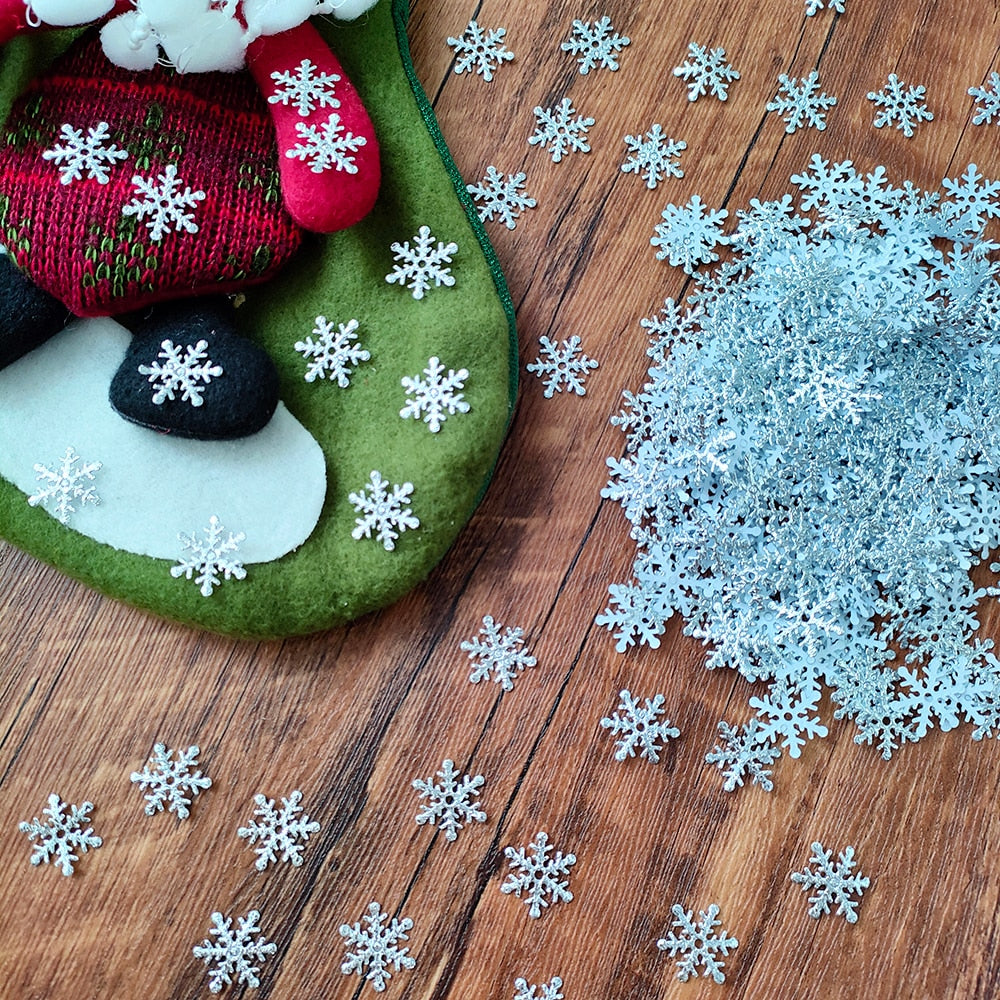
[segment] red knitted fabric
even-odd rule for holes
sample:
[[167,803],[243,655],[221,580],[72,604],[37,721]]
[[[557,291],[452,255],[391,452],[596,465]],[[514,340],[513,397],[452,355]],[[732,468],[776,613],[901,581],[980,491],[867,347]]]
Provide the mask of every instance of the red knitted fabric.
[[[87,33],[18,100],[3,130],[0,154],[0,239],[17,262],[36,283],[81,316],[116,314],[173,297],[230,291],[271,277],[299,247],[303,235],[282,204],[274,128],[267,106],[248,73],[180,75],[166,68],[135,74],[113,66],[104,56],[97,33]],[[91,136],[98,129],[96,170],[72,152]],[[115,149],[129,154],[124,160],[112,154]],[[75,163],[79,178],[70,177]],[[63,127],[75,130],[76,141]]]

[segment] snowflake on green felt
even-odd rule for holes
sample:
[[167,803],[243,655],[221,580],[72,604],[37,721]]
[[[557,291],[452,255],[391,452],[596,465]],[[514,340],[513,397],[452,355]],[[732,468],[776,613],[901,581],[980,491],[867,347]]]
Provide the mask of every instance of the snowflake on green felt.
[[558,344],[546,336],[539,337],[541,352],[538,358],[526,366],[526,370],[545,380],[544,396],[549,399],[557,392],[562,392],[565,388],[579,396],[586,395],[585,381],[590,371],[598,367],[599,363],[582,352],[580,345],[581,341],[579,336],[574,335]]
[[786,73],[778,75],[779,90],[774,99],[765,106],[767,111],[775,111],[782,115],[786,124],[785,132],[790,134],[802,128],[812,127],[822,132],[826,127],[825,113],[838,102],[836,98],[823,92],[817,92],[819,84],[819,73],[814,70],[802,79],[789,77]]
[[529,984],[524,978],[520,977],[515,980],[515,995],[514,1000],[563,1000],[563,995],[561,991],[563,983],[560,977],[555,976],[548,983],[538,984]]
[[414,969],[416,962],[415,958],[408,954],[408,947],[399,948],[399,943],[407,940],[407,932],[413,928],[413,921],[408,918],[399,919],[394,917],[386,924],[389,915],[381,911],[381,905],[373,900],[363,918],[365,926],[359,921],[352,926],[346,924],[340,925],[339,932],[351,950],[346,953],[341,969],[344,975],[355,973],[365,978],[376,992],[383,992],[392,974],[389,970],[390,965],[398,972],[401,968]]
[[339,74],[320,71],[307,57],[291,70],[270,73],[275,85],[274,91],[268,98],[269,103],[295,107],[301,117],[307,117],[318,107],[338,108],[341,102],[335,95],[335,84],[341,81]]
[[567,153],[578,152],[586,153],[590,151],[587,133],[589,129],[595,122],[593,118],[581,116],[574,117],[576,111],[569,98],[563,98],[559,105],[547,108],[537,106],[533,110],[536,120],[536,131],[527,139],[530,145],[547,146],[553,162],[558,163]]
[[714,247],[727,244],[728,238],[722,233],[722,223],[728,216],[727,210],[708,210],[697,194],[685,205],[668,204],[661,214],[663,221],[655,227],[655,234],[649,243],[660,248],[655,255],[658,260],[668,260],[672,266],[681,266],[687,274],[692,274],[700,264],[713,262],[719,259]]
[[155,743],[151,757],[141,772],[131,772],[130,781],[139,785],[143,791],[149,790],[145,796],[146,801],[145,814],[150,815],[163,810],[166,802],[168,812],[175,812],[179,820],[188,817],[192,799],[212,784],[211,779],[202,775],[201,770],[195,770],[201,749],[196,745],[192,745],[185,751],[178,751],[176,761],[172,753],[163,743]]
[[399,284],[410,289],[414,299],[421,300],[431,287],[454,287],[455,279],[449,266],[459,247],[454,242],[444,243],[435,240],[429,227],[421,225],[412,245],[409,241],[403,243],[395,242],[390,247],[397,262],[393,270],[385,279],[388,283]]
[[341,323],[335,324],[322,315],[316,317],[313,335],[295,343],[294,348],[309,361],[304,376],[305,381],[314,382],[317,378],[335,380],[342,389],[348,386],[355,366],[364,361],[370,360],[370,352],[357,343],[359,323],[356,319],[349,320],[347,324]]
[[687,148],[686,142],[669,138],[664,132],[661,125],[657,123],[644,135],[626,135],[624,139],[629,155],[621,166],[621,171],[644,175],[647,188],[655,189],[660,181],[667,177],[683,177],[684,173],[679,164],[680,153]]
[[319,174],[332,169],[350,174],[359,173],[353,154],[368,143],[366,137],[355,135],[345,129],[338,114],[333,111],[326,121],[318,124],[297,122],[295,127],[300,142],[284,152],[287,158],[309,162],[311,172]]
[[526,848],[507,847],[504,852],[512,871],[508,873],[507,880],[500,886],[503,894],[516,894],[529,908],[529,918],[538,919],[543,909],[554,903],[573,901],[573,895],[568,886],[569,870],[576,862],[576,856],[558,851],[550,855],[551,849],[546,832],[537,832],[534,842]]
[[615,32],[609,17],[604,16],[594,23],[574,19],[571,37],[561,44],[561,50],[578,55],[579,71],[580,75],[586,75],[594,68],[604,68],[614,72],[620,68],[616,57],[624,47],[630,44],[630,39]]
[[691,41],[688,46],[688,56],[685,62],[673,69],[673,74],[688,81],[688,100],[693,102],[702,96],[710,94],[722,101],[728,100],[728,89],[731,83],[741,77],[731,64],[727,63],[725,49],[720,47],[709,49]]
[[832,859],[832,852],[824,849],[821,843],[816,842],[811,845],[812,853],[809,864],[816,865],[815,870],[807,866],[803,871],[791,873],[791,880],[805,889],[818,889],[817,895],[809,897],[810,906],[809,915],[817,919],[824,914],[828,914],[832,903],[837,903],[837,915],[843,915],[848,923],[854,923],[858,920],[857,908],[859,900],[870,884],[870,880],[858,872],[851,874],[855,865],[854,848],[849,846],[841,853],[836,864]]
[[468,678],[472,684],[491,678],[506,691],[512,690],[516,676],[524,668],[534,666],[537,662],[536,658],[523,648],[524,630],[519,627],[509,627],[501,634],[501,625],[494,620],[492,616],[486,615],[482,621],[483,626],[475,638],[460,643],[460,648],[468,653],[470,659],[479,661]]
[[349,501],[362,516],[356,519],[356,526],[352,531],[352,537],[357,540],[374,537],[388,551],[392,551],[402,532],[419,527],[419,521],[408,506],[414,488],[412,483],[395,484],[389,492],[389,481],[383,480],[380,471],[374,470],[370,474],[371,492],[363,490],[349,493]]
[[67,803],[62,802],[60,796],[54,793],[48,797],[48,807],[42,811],[49,819],[42,821],[35,817],[31,822],[21,822],[18,827],[20,832],[27,835],[31,841],[35,842],[31,865],[54,863],[59,865],[64,876],[71,876],[74,871],[73,863],[80,860],[76,852],[85,853],[89,849],[102,847],[103,839],[94,834],[90,825],[90,813],[94,807],[92,803],[86,801],[79,806],[69,804],[69,812],[65,811]]
[[202,944],[193,948],[194,957],[202,960],[207,965],[214,965],[209,974],[209,989],[213,994],[221,992],[225,985],[230,985],[235,980],[237,984],[255,988],[259,986],[260,964],[277,951],[277,945],[260,935],[260,911],[252,910],[244,917],[240,917],[238,929],[233,930],[231,917],[224,917],[220,911],[211,914],[212,925],[209,932],[215,939],[205,939]]
[[52,468],[39,463],[33,466],[37,481],[42,485],[27,499],[30,506],[52,506],[54,516],[63,524],[67,524],[77,511],[77,505],[100,504],[100,497],[91,483],[103,466],[101,462],[85,462],[76,452],[72,446],[68,446],[58,465]]
[[996,117],[1000,124],[1000,73],[993,71],[990,75],[987,87],[972,87],[968,89],[968,94],[976,99],[978,105],[973,120],[973,125],[991,124]]
[[912,137],[915,128],[920,122],[933,120],[934,115],[928,109],[923,99],[927,89],[923,86],[906,86],[895,73],[889,73],[887,85],[881,90],[869,92],[866,97],[880,108],[873,121],[874,127],[881,128],[888,124],[895,123],[896,129],[902,131],[905,137]]
[[502,173],[490,164],[481,183],[476,185],[467,185],[467,189],[477,203],[477,212],[481,221],[492,221],[496,216],[510,231],[515,228],[517,220],[525,209],[535,208],[537,201],[523,192],[526,179],[526,173],[509,174],[505,180]]
[[189,402],[194,408],[203,405],[204,387],[224,373],[222,367],[211,360],[208,355],[208,341],[200,340],[194,345],[186,345],[183,349],[168,339],[162,341],[160,353],[151,365],[140,365],[137,369],[139,373],[148,377],[148,381],[157,387],[151,402],[161,406],[166,400],[174,401],[179,390],[181,402]]
[[473,822],[485,822],[487,817],[474,800],[480,795],[479,791],[485,780],[482,775],[460,777],[452,760],[446,759],[437,775],[439,782],[430,777],[425,780],[416,779],[411,784],[419,793],[419,797],[427,800],[416,817],[416,824],[421,825],[426,824],[439,827],[444,833],[447,841],[453,842],[464,825]]
[[237,832],[239,838],[247,840],[250,845],[257,844],[255,851],[258,856],[255,866],[258,871],[264,871],[269,864],[280,861],[289,863],[294,867],[302,866],[304,843],[310,836],[320,830],[320,824],[304,813],[300,804],[302,797],[302,792],[295,789],[288,798],[282,798],[282,808],[275,808],[275,801],[259,793],[254,796],[256,818],[245,827],[240,827]]
[[675,918],[672,926],[678,929],[680,933],[671,930],[669,936],[655,942],[661,951],[668,951],[672,957],[681,956],[677,962],[678,970],[676,977],[682,983],[699,976],[698,968],[703,967],[703,974],[711,976],[715,982],[720,984],[725,981],[723,965],[718,956],[726,957],[730,949],[738,947],[738,939],[728,936],[728,931],[718,932],[714,929],[722,923],[717,919],[721,908],[716,904],[711,904],[707,911],[700,911],[697,924],[693,918],[693,911],[685,911],[681,905],[676,904],[671,908]]
[[600,720],[601,727],[620,737],[616,743],[615,760],[622,761],[635,756],[637,748],[640,757],[644,757],[654,764],[659,762],[663,742],[680,735],[679,730],[670,724],[670,720],[664,717],[661,722],[665,697],[657,693],[652,700],[647,698],[644,705],[639,705],[638,700],[626,689],[619,693],[620,702],[617,712]]
[[244,533],[227,533],[217,516],[211,515],[209,525],[202,532],[189,535],[182,534],[178,536],[183,552],[177,565],[170,568],[171,575],[175,578],[186,577],[195,581],[204,597],[210,597],[223,578],[242,580],[247,574],[242,562],[237,557],[239,547],[246,537]]
[[122,214],[144,220],[152,241],[159,242],[170,232],[194,234],[200,230],[193,216],[194,211],[207,197],[204,191],[192,189],[179,179],[176,165],[170,164],[154,179],[135,175],[131,181],[137,192],[132,200],[122,208]]
[[470,411],[470,405],[464,398],[464,394],[460,392],[469,376],[468,369],[448,370],[447,376],[442,377],[445,367],[436,356],[432,356],[422,374],[425,378],[418,376],[406,376],[401,379],[401,383],[410,399],[400,412],[400,417],[406,419],[422,419],[432,433],[437,433],[447,416]]
[[84,179],[82,172],[86,171],[87,178],[96,180],[103,185],[109,184],[110,176],[109,171],[119,162],[128,158],[128,152],[109,141],[109,123],[102,121],[95,127],[89,127],[85,138],[82,129],[75,129],[67,123],[62,125],[60,135],[61,142],[42,152],[43,159],[54,163],[59,168],[61,184],[67,185]]
[[488,29],[483,28],[473,19],[459,38],[447,37],[447,44],[456,50],[455,74],[461,74],[474,69],[487,82],[491,81],[498,66],[504,62],[513,60],[514,55],[504,44],[506,28]]

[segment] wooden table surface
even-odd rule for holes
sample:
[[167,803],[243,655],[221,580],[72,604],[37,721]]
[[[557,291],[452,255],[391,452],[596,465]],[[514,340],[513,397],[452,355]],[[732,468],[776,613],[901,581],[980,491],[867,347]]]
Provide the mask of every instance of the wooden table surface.
[[[609,422],[624,389],[642,386],[647,338],[638,321],[684,289],[683,274],[656,260],[648,240],[664,206],[699,194],[709,206],[739,209],[753,197],[778,197],[814,151],[931,187],[975,161],[989,178],[1000,174],[996,126],[973,127],[969,89],[997,70],[1000,6],[995,0],[847,0],[846,13],[805,16],[802,0],[614,0],[592,4],[416,0],[409,26],[415,64],[465,179],[478,182],[488,165],[525,174],[536,205],[513,230],[489,226],[517,307],[522,364],[536,357],[539,336],[579,337],[599,364],[583,396],[542,397],[541,382],[525,374],[515,421],[484,503],[429,581],[393,607],[338,631],[283,642],[245,643],[192,632],[102,598],[0,542],[0,994],[6,998],[186,998],[208,995],[207,969],[191,952],[207,935],[213,910],[236,917],[255,907],[278,952],[264,963],[257,992],[231,986],[227,994],[298,1000],[370,996],[356,976],[343,976],[340,924],[358,921],[371,901],[414,922],[408,943],[417,968],[393,975],[386,997],[467,1000],[512,998],[517,976],[540,985],[559,975],[566,1000],[682,998],[996,998],[1000,993],[996,916],[1000,878],[1000,746],[970,740],[970,727],[931,736],[885,763],[823,705],[830,735],[775,766],[776,790],[723,792],[719,772],[703,763],[721,718],[746,718],[751,687],[728,672],[705,670],[703,648],[672,623],[660,649],[617,653],[611,635],[594,624],[611,584],[628,580],[633,551],[619,507],[601,499],[606,457],[621,454],[623,437]],[[654,945],[670,929],[672,904],[700,910],[714,902],[739,945],[726,961],[726,983],[676,981],[674,963]],[[854,926],[831,916],[815,922],[788,873],[805,865],[814,839],[836,849],[852,844],[870,884]],[[73,877],[29,864],[31,846],[16,824],[39,814],[53,790],[69,802],[94,801],[93,826],[106,842],[81,860]],[[286,796],[295,788],[321,829],[306,846],[303,865],[254,870],[252,849],[234,833],[251,818],[253,795]],[[172,747],[201,746],[201,766],[214,782],[185,819],[143,815],[141,794],[128,780],[160,739]],[[539,830],[578,859],[569,882],[575,897],[531,921],[522,902],[501,893],[507,845],[526,846]],[[612,760],[613,740],[599,725],[623,689],[663,696],[680,733],[659,764]],[[488,821],[468,826],[453,843],[414,821],[419,805],[411,780],[432,776],[447,758],[484,780],[480,801]],[[537,661],[511,692],[467,682],[470,664],[458,644],[476,634],[484,614],[521,628]],[[786,134],[778,116],[764,113],[780,72],[802,77],[815,67],[838,102],[826,130]],[[567,96],[593,119],[590,153],[555,163],[528,142],[535,107]],[[687,145],[683,174],[653,190],[621,170],[624,138],[657,122]],[[580,75],[560,46],[575,19],[605,15],[631,39],[618,71]],[[911,137],[875,127],[867,95],[891,73],[925,86],[934,118]],[[727,101],[689,101],[674,73],[691,41],[723,47],[742,75]],[[475,17],[485,27],[504,27],[515,58],[489,82],[455,73],[447,40]],[[982,613],[984,635],[999,634],[995,605]]]

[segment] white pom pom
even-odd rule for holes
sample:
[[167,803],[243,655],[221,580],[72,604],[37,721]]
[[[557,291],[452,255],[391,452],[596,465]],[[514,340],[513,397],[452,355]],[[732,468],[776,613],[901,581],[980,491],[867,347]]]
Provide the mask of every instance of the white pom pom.
[[222,11],[209,11],[181,26],[171,28],[169,32],[163,30],[159,24],[154,22],[160,42],[168,59],[180,73],[195,73],[215,71],[237,71],[245,65],[246,40],[243,29],[239,22]]
[[277,34],[297,26],[306,20],[317,11],[317,0],[243,0],[243,14],[246,20],[249,33],[254,37]]
[[377,0],[328,0],[320,5],[322,12],[328,12],[338,19],[343,20],[353,20],[374,6]]
[[108,13],[114,7],[114,0],[31,0],[29,8],[42,23],[53,26],[67,26],[84,24],[97,19]]
[[155,38],[149,32],[139,14],[135,12],[128,12],[115,18],[104,26],[101,31],[102,48],[109,61],[130,71],[150,70],[156,66],[159,58],[159,48]]

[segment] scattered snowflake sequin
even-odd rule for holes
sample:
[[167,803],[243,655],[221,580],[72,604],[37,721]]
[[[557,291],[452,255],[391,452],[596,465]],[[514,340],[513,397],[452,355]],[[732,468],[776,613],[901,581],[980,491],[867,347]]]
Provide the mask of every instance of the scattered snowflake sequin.
[[992,123],[996,117],[1000,125],[1000,73],[992,71],[986,87],[972,87],[968,89],[968,94],[976,99],[977,105],[975,114],[972,121],[975,126]]
[[42,813],[48,816],[47,820],[34,819],[30,822],[19,823],[19,831],[27,835],[34,844],[34,851],[30,861],[32,865],[53,863],[58,865],[65,877],[74,873],[74,863],[79,861],[79,855],[102,846],[102,838],[94,834],[90,825],[90,813],[94,807],[91,802],[84,802],[80,806],[72,805],[62,802],[60,796],[54,793],[48,797],[48,806]]
[[85,170],[87,179],[92,179],[103,185],[109,184],[110,170],[118,163],[128,158],[128,152],[110,141],[109,123],[102,121],[95,127],[89,127],[85,138],[82,129],[77,129],[68,124],[63,124],[60,133],[61,142],[42,152],[43,159],[54,163],[59,169],[61,184],[66,185],[83,180]]
[[212,936],[193,948],[194,957],[213,967],[209,973],[209,989],[213,994],[221,992],[224,987],[234,982],[256,989],[260,985],[259,974],[261,964],[277,951],[277,944],[268,941],[261,935],[259,923],[260,912],[252,909],[245,917],[238,918],[240,926],[234,931],[231,917],[225,917],[219,912],[213,912],[211,918],[213,926],[208,931]]
[[549,399],[557,392],[561,392],[566,389],[581,397],[586,394],[585,382],[590,371],[599,366],[597,361],[583,353],[580,347],[580,337],[575,335],[558,343],[545,336],[540,337],[541,352],[538,358],[526,366],[526,370],[545,380],[544,396]]
[[327,73],[319,70],[307,57],[291,70],[270,73],[275,86],[268,98],[269,103],[295,107],[301,117],[308,117],[316,108],[329,107],[335,109],[339,107],[341,102],[335,95],[335,84],[341,81],[341,77],[335,73]]
[[559,163],[566,154],[576,152],[586,153],[590,151],[587,134],[589,129],[596,121],[592,118],[578,115],[569,98],[563,98],[559,105],[547,108],[535,106],[536,130],[528,139],[529,144],[547,148],[553,162]]
[[155,743],[151,757],[141,772],[131,772],[130,781],[144,790],[147,803],[144,810],[148,816],[164,810],[164,804],[167,804],[167,811],[176,813],[178,819],[188,818],[192,799],[212,784],[211,779],[202,775],[201,771],[196,769],[200,748],[194,744],[185,751],[178,751],[176,761],[172,753],[163,743]]
[[556,851],[553,855],[546,832],[538,832],[533,842],[526,848],[507,847],[504,852],[511,870],[500,890],[505,894],[516,894],[529,908],[529,917],[536,919],[540,917],[542,909],[555,903],[572,901],[573,895],[568,886],[569,870],[576,862],[576,856]]
[[302,866],[304,843],[313,834],[319,832],[320,824],[310,819],[301,806],[302,793],[295,789],[288,798],[282,798],[281,808],[275,808],[275,801],[259,793],[254,796],[254,819],[245,827],[240,827],[237,832],[238,837],[255,846],[255,851],[258,856],[255,866],[258,871],[264,871],[270,863],[286,862],[295,867]]
[[529,984],[525,979],[520,977],[515,980],[515,993],[514,1000],[563,1000],[562,985],[562,979],[556,975],[548,983],[536,984]]
[[322,315],[316,317],[313,335],[295,343],[294,349],[309,361],[303,379],[309,383],[321,379],[335,380],[341,388],[346,388],[357,364],[370,360],[370,352],[357,343],[359,324],[358,320],[352,319],[345,324],[329,321]]
[[421,226],[413,242],[393,243],[390,248],[398,262],[391,273],[385,276],[388,283],[401,285],[409,288],[414,299],[421,300],[431,287],[454,286],[455,279],[449,266],[459,247],[453,242],[445,243],[438,241],[435,246],[435,239],[429,227]]
[[693,920],[693,911],[685,911],[681,905],[676,904],[671,908],[675,918],[669,936],[656,942],[659,949],[668,953],[673,957],[681,956],[677,962],[678,971],[675,977],[682,982],[699,977],[699,967],[718,984],[725,982],[724,964],[718,956],[727,957],[729,950],[738,947],[738,939],[728,936],[728,931],[717,932],[716,928],[722,923],[717,919],[721,908],[716,904],[711,904],[707,911],[700,911],[697,923]]
[[523,172],[508,175],[505,181],[502,173],[490,164],[481,183],[476,185],[467,185],[467,189],[477,203],[477,212],[481,221],[486,222],[497,218],[510,230],[515,229],[516,221],[524,210],[534,208],[537,203],[535,199],[527,195],[524,191],[526,176]]
[[330,114],[326,121],[318,124],[297,122],[295,127],[300,142],[284,152],[287,158],[308,162],[312,173],[320,174],[331,169],[357,175],[359,169],[353,154],[368,143],[365,136],[355,135],[345,129],[338,114],[334,112]]
[[447,841],[453,842],[464,825],[473,822],[485,822],[487,817],[475,801],[484,782],[482,775],[460,777],[452,760],[446,759],[437,775],[438,782],[429,777],[425,780],[415,779],[411,785],[417,790],[421,799],[428,799],[415,819],[418,825],[428,824],[440,828],[444,833]]
[[103,466],[101,462],[85,462],[72,447],[68,446],[57,466],[51,468],[40,463],[33,466],[37,481],[42,485],[28,499],[29,506],[51,507],[53,515],[63,524],[68,524],[71,518],[77,511],[77,505],[100,504],[100,497],[92,483]]
[[352,531],[352,537],[357,540],[374,537],[388,551],[395,549],[395,543],[403,532],[419,527],[419,522],[408,505],[414,488],[412,483],[395,484],[389,492],[389,481],[383,480],[380,471],[374,470],[370,473],[370,493],[364,490],[350,493],[348,500],[362,517],[356,519],[356,526]]
[[681,152],[687,148],[686,142],[669,138],[664,133],[661,125],[657,123],[644,135],[627,135],[623,138],[629,154],[621,167],[622,172],[640,174],[645,177],[647,189],[655,189],[660,181],[668,177],[683,177],[684,175],[679,163]]
[[204,191],[192,189],[179,179],[176,165],[170,164],[154,179],[149,179],[137,174],[131,179],[136,191],[134,199],[123,207],[122,214],[126,216],[134,216],[145,223],[152,241],[160,242],[169,232],[195,234],[200,230],[194,219],[194,211],[207,197]]
[[619,737],[616,743],[615,760],[622,761],[635,756],[638,749],[640,755],[655,764],[659,762],[659,755],[665,742],[680,735],[679,730],[670,724],[669,719],[659,720],[663,713],[664,695],[656,694],[653,699],[646,699],[643,706],[627,689],[620,692],[618,710],[610,717],[601,718],[600,725]]
[[728,216],[727,210],[708,210],[697,194],[685,205],[668,204],[662,213],[663,221],[655,227],[655,234],[650,241],[651,245],[660,247],[655,256],[660,260],[668,260],[672,266],[680,266],[691,275],[699,265],[720,259],[715,251],[716,246],[727,244],[727,240],[722,231],[722,224]]
[[226,530],[217,517],[212,514],[208,526],[200,534],[178,535],[183,552],[177,565],[170,568],[171,575],[176,578],[194,579],[204,597],[210,597],[223,578],[242,580],[247,574],[242,562],[237,557],[239,547],[246,537],[242,532],[226,534]]
[[355,973],[370,983],[374,991],[383,992],[392,974],[390,966],[398,973],[401,968],[412,969],[416,966],[416,959],[408,954],[409,948],[399,946],[413,926],[413,921],[408,918],[399,919],[394,917],[389,921],[388,914],[382,912],[380,904],[373,901],[363,918],[364,925],[359,921],[352,926],[346,924],[340,925],[339,932],[351,950],[346,953],[341,969],[344,975]]
[[561,49],[578,57],[579,71],[580,75],[586,75],[592,70],[602,68],[612,71],[619,70],[618,54],[626,46],[630,44],[630,39],[615,32],[609,17],[605,16],[592,23],[577,19],[573,21],[571,37],[561,44]]
[[446,43],[456,51],[454,73],[459,74],[474,71],[488,82],[492,80],[498,66],[513,59],[515,54],[506,47],[505,42],[506,28],[485,29],[472,19],[460,38],[448,37]]
[[873,122],[874,128],[881,128],[888,124],[895,124],[896,129],[903,132],[904,137],[912,137],[916,126],[922,121],[931,121],[934,117],[924,102],[925,86],[908,86],[900,81],[896,73],[889,73],[887,85],[881,90],[869,92],[866,97],[880,108]]
[[729,85],[740,78],[739,72],[727,62],[725,49],[720,47],[709,49],[691,41],[688,47],[688,56],[685,62],[674,68],[673,74],[687,81],[688,100],[693,102],[702,96],[710,94],[722,101],[727,101]]
[[469,411],[470,407],[461,390],[469,376],[468,369],[450,370],[443,378],[444,366],[437,357],[432,356],[421,376],[403,376],[401,383],[410,399],[400,413],[401,418],[423,420],[432,433],[437,433],[448,416]]
[[162,341],[160,353],[152,364],[137,366],[139,374],[145,375],[156,388],[151,402],[161,406],[166,400],[174,401],[179,390],[181,402],[189,402],[194,408],[203,405],[204,388],[214,379],[224,374],[222,367],[211,360],[208,355],[208,341],[200,340],[194,345],[186,345],[183,349],[168,339]]
[[778,78],[779,90],[774,99],[765,106],[768,112],[777,112],[784,118],[786,133],[790,134],[802,128],[812,127],[819,131],[826,130],[826,112],[838,102],[836,98],[823,92],[818,92],[819,78],[817,71],[813,71],[803,78],[793,78],[781,73]]
[[836,915],[843,915],[847,923],[854,923],[858,920],[857,907],[861,897],[871,882],[859,872],[852,872],[855,866],[853,847],[848,847],[840,854],[837,862],[832,861],[832,852],[827,850],[817,841],[810,845],[813,853],[809,863],[816,868],[806,867],[803,871],[791,873],[791,880],[806,890],[817,889],[817,894],[809,898],[810,905],[809,915],[817,919],[824,914],[829,914],[831,904],[837,903]]
[[470,659],[479,661],[468,678],[471,683],[492,679],[506,691],[512,690],[517,674],[525,668],[536,665],[537,659],[524,649],[523,630],[519,627],[508,627],[501,633],[502,626],[488,615],[483,618],[483,626],[475,638],[461,642],[460,648],[468,653]]

